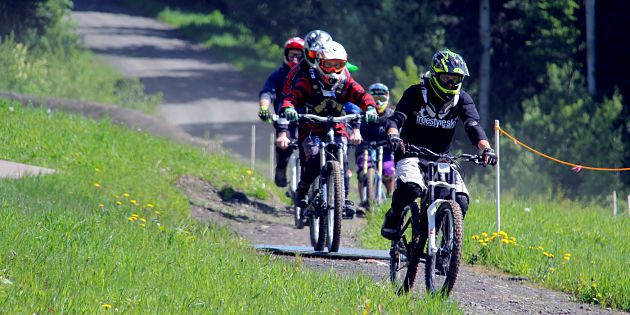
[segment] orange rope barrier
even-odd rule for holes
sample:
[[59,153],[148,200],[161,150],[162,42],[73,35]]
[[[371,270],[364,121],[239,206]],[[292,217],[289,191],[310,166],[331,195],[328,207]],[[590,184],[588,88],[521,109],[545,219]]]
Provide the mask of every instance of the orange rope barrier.
[[570,166],[573,166],[572,170],[578,172],[582,169],[585,169],[601,171],[630,171],[630,168],[615,168],[617,169],[609,168],[601,168],[589,167],[562,161],[544,154],[530,147],[519,141],[515,138],[500,128],[502,127],[495,126],[495,129],[499,130],[501,135],[505,134],[509,138],[513,140],[515,144],[519,144],[529,150],[535,153],[544,157],[552,160],[556,162]]

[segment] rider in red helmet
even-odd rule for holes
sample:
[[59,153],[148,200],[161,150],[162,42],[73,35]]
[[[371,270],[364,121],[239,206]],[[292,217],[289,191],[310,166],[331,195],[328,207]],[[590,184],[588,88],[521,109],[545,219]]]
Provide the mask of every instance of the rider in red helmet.
[[[284,43],[283,65],[271,73],[259,94],[259,116],[262,121],[269,122],[273,113],[278,113],[282,99],[282,91],[287,75],[292,67],[300,63],[304,56],[304,40],[298,37],[292,37]],[[283,148],[276,146],[276,159],[275,182],[278,187],[285,187],[287,184],[286,169],[291,152],[289,149]],[[277,136],[280,129],[277,122],[274,126],[276,129]],[[273,112],[268,108],[273,102],[274,107]],[[286,127],[282,129],[286,132]]]

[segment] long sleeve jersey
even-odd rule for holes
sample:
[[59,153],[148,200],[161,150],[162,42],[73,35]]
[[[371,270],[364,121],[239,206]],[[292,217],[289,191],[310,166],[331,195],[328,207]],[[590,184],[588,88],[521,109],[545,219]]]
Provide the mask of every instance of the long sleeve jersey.
[[[406,143],[427,148],[436,153],[448,153],[454,136],[458,117],[462,120],[466,132],[474,147],[481,140],[487,140],[487,136],[478,122],[480,118],[474,102],[469,94],[461,90],[457,103],[453,105],[452,102],[441,106],[433,106],[438,103],[430,88],[426,89],[428,93],[428,105],[424,100],[422,93],[422,85],[418,84],[410,87],[405,91],[393,114],[388,121],[388,128],[396,128],[400,130],[400,137]],[[400,153],[396,153],[396,162],[405,156]]]
[[283,99],[282,94],[286,78],[291,69],[288,65],[284,64],[281,67],[273,71],[269,76],[264,84],[263,88],[259,93],[259,99],[264,98],[268,99],[273,104],[276,114],[280,113],[279,112],[282,100]]
[[[349,102],[356,104],[364,111],[371,106],[378,109],[373,97],[365,91],[361,85],[349,76],[333,91],[329,91],[325,90],[320,86],[313,69],[312,69],[304,75],[298,77],[295,85],[285,97],[282,104],[282,108],[290,107],[304,110],[308,113],[325,116],[340,116],[344,114],[343,105]],[[300,126],[300,135],[305,135],[305,130],[312,128],[311,132],[318,133],[327,131],[313,123]],[[347,135],[345,124],[337,124],[334,131]]]

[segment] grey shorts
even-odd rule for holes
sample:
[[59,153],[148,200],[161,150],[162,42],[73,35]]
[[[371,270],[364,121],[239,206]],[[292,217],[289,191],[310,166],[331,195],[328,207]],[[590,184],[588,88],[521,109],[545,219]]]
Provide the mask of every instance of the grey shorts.
[[[302,142],[302,147],[304,151],[307,162],[310,158],[318,154],[319,154],[319,145],[321,138],[317,135],[313,135],[311,134],[304,138]],[[347,148],[347,137],[340,135],[335,135],[335,141],[340,142],[344,144],[344,148]],[[325,133],[322,137],[326,137]],[[347,152],[344,152],[344,156],[345,154]]]
[[[412,157],[401,159],[396,165],[396,172],[397,178],[403,182],[408,183],[415,183],[419,185],[422,189],[426,189],[427,187],[423,177],[423,172],[419,165],[419,159]],[[464,182],[460,174],[455,169],[456,187],[456,192],[465,194],[468,196],[469,194]]]

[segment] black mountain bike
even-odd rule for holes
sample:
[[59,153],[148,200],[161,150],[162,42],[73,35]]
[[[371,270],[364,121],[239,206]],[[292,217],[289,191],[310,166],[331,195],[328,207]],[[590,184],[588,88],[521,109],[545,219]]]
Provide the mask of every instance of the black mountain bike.
[[397,287],[399,293],[407,293],[413,286],[415,281],[419,263],[425,263],[425,282],[427,292],[448,295],[454,287],[458,274],[462,252],[463,236],[463,216],[460,206],[455,202],[456,184],[455,171],[456,161],[460,159],[473,162],[479,165],[483,165],[483,159],[480,155],[461,154],[457,155],[437,154],[425,148],[404,144],[406,155],[418,157],[420,161],[419,166],[424,168],[424,180],[428,187],[428,192],[405,208],[401,222],[401,239],[391,242],[390,255],[390,279]]
[[[297,128],[290,129],[291,135],[290,137],[291,141],[288,146],[288,149],[291,149],[291,153],[288,164],[289,170],[289,176],[287,196],[293,201],[295,196],[300,174],[300,162],[297,140]],[[294,217],[294,223],[296,228],[300,229],[304,228],[306,220],[303,214],[303,209],[293,205]],[[283,117],[274,114],[271,118],[271,122],[276,122],[280,124],[290,124],[290,122]]]
[[308,206],[304,214],[309,223],[311,243],[315,251],[323,251],[326,246],[330,252],[337,252],[339,248],[341,235],[341,219],[353,219],[353,213],[347,209],[345,205],[344,160],[346,155],[347,147],[344,143],[337,141],[333,127],[338,123],[346,123],[353,120],[361,119],[361,114],[355,114],[338,117],[325,117],[309,114],[300,114],[299,123],[312,123],[321,124],[327,127],[326,139],[320,139],[319,145],[320,169],[320,174],[311,186],[308,195]]

